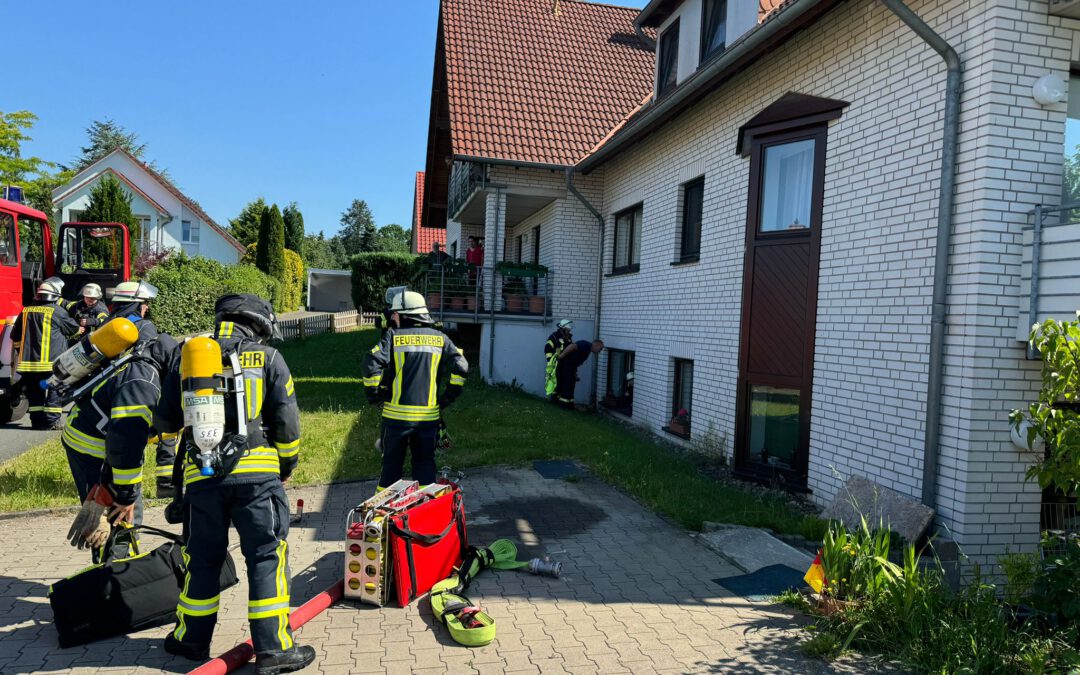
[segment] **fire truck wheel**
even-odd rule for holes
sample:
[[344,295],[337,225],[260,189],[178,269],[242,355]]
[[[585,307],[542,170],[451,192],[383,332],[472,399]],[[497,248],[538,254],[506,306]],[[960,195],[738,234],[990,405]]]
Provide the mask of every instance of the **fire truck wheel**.
[[26,415],[29,405],[28,401],[24,396],[20,396],[13,401],[11,397],[0,397],[0,424],[6,424],[19,421]]

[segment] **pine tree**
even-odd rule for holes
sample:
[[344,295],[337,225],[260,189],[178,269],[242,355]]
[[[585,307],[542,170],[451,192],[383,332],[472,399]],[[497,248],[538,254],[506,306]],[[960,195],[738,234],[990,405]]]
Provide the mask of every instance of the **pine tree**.
[[284,283],[286,278],[284,254],[285,227],[283,218],[278,206],[274,204],[264,212],[261,225],[256,255],[256,266],[272,277]]
[[302,252],[304,237],[304,223],[303,216],[298,207],[295,201],[285,207],[282,213],[285,226],[285,248],[301,254]]
[[139,223],[134,215],[131,207],[133,196],[126,191],[118,180],[110,174],[106,174],[90,191],[88,206],[81,216],[82,222],[109,223],[113,222],[126,224],[132,241],[139,241]]
[[376,228],[374,219],[368,206],[364,200],[354,200],[347,211],[341,215],[341,229],[338,236],[346,255],[350,256],[363,252],[376,251]]
[[259,240],[262,223],[267,207],[263,198],[259,197],[258,199],[247,204],[236,218],[230,220],[230,233],[245,247]]

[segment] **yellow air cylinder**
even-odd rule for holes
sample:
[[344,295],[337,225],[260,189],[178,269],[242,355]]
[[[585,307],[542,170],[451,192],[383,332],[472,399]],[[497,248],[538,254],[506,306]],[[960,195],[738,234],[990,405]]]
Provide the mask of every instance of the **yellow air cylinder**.
[[219,344],[211,338],[197,337],[186,341],[182,349],[180,368],[183,392],[184,423],[191,431],[191,439],[199,449],[200,474],[211,477],[214,473],[212,466],[213,453],[224,437],[226,420],[225,416],[224,397],[213,385],[220,377],[222,366],[222,354]]
[[66,386],[73,385],[90,376],[102,366],[105,361],[114,358],[133,345],[138,339],[138,330],[132,322],[125,318],[117,318],[110,321],[62,353],[53,364],[53,372],[47,383],[49,387]]

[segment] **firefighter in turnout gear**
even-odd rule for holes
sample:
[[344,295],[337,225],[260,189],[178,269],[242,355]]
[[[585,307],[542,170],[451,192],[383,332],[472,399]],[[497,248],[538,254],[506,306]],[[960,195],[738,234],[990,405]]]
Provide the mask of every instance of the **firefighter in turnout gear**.
[[560,358],[564,351],[572,342],[572,334],[573,322],[567,319],[563,319],[558,322],[556,330],[549,337],[544,347],[545,365],[545,393],[552,401],[556,401],[557,377],[557,369]]
[[58,428],[63,411],[55,391],[42,386],[52,373],[53,361],[68,348],[68,338],[78,332],[78,325],[57,302],[60,297],[58,286],[47,280],[39,285],[33,304],[24,308],[13,327],[11,338],[18,351],[18,357],[14,361],[14,370],[19,373],[29,404],[29,411],[32,427],[39,430]]
[[180,434],[159,432],[151,429],[151,437],[147,443],[155,445],[155,453],[156,465],[155,469],[156,495],[158,499],[172,499],[175,495],[175,487],[173,483],[173,471]]
[[[94,388],[90,394],[76,403],[64,425],[61,440],[80,499],[85,504],[93,491],[98,504],[112,506],[111,521],[140,525],[142,514],[141,489],[144,451],[161,394],[163,378],[178,367],[179,349],[173,337],[163,334],[140,346],[138,355]],[[93,541],[90,536],[99,526],[106,537],[108,530],[100,522],[103,513],[94,522],[84,523],[86,529],[80,534],[72,529],[72,543],[82,548],[88,545],[93,551],[94,562],[99,562],[99,548],[103,541]]]
[[109,313],[107,307],[102,301],[103,294],[100,286],[95,283],[89,283],[84,286],[81,291],[82,300],[63,301],[60,303],[69,314],[80,326],[77,336],[90,332],[107,320]]
[[[220,461],[212,467],[201,463],[205,449],[197,447],[190,430],[183,433],[184,473],[184,559],[187,570],[177,608],[177,624],[165,641],[165,651],[194,660],[207,660],[220,604],[219,573],[227,552],[230,525],[236,527],[247,568],[249,586],[248,617],[256,658],[256,674],[286,673],[304,668],[315,659],[313,647],[296,645],[289,625],[291,576],[287,560],[290,513],[283,485],[297,465],[300,442],[299,414],[291,374],[280,352],[266,344],[275,334],[275,317],[269,303],[255,295],[227,295],[217,300],[215,342],[220,348],[202,352],[221,359],[214,367],[228,378],[228,392],[224,394],[224,432],[214,449]],[[199,357],[192,348],[198,337],[187,342],[181,358],[181,372],[168,384],[159,413],[159,432],[173,433],[185,426],[183,407],[205,403],[190,393],[211,385],[201,385],[186,359]],[[202,424],[203,417],[192,414],[188,424]]]
[[[384,462],[378,488],[387,488],[402,477],[406,451],[411,448],[412,477],[423,485],[434,483],[436,479],[435,452],[439,434],[441,410],[457,399],[464,385],[469,366],[462,351],[455,346],[449,337],[434,328],[422,295],[407,290],[400,293],[394,305],[394,319],[399,327],[387,332],[365,359],[363,370],[365,392],[369,403],[382,404],[382,428],[380,442]],[[449,370],[449,384],[442,393],[438,392],[439,378]]]
[[158,290],[154,285],[144,281],[127,281],[119,284],[115,287],[109,318],[120,317],[127,318],[133,322],[139,330],[139,342],[151,340],[160,332],[148,317],[152,302],[158,294]]

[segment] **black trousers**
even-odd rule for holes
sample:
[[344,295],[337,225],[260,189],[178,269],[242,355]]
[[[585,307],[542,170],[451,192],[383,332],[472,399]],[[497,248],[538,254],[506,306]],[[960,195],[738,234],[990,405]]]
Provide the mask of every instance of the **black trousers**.
[[48,379],[51,373],[22,373],[21,378],[25,386],[25,391],[29,405],[28,411],[30,416],[31,424],[34,429],[48,429],[54,426],[60,419],[63,410],[59,403],[59,397],[54,389],[41,389],[41,383]]
[[[75,451],[62,442],[67,458],[70,470],[81,502],[85,501],[90,490],[101,481],[102,468],[104,463],[102,459]],[[143,510],[143,501],[140,493],[135,503],[133,524],[138,525],[142,524]],[[122,543],[119,548],[114,551],[114,558],[126,557],[127,543]],[[91,549],[92,561],[96,563],[101,561],[100,549]]]
[[293,648],[293,635],[289,625],[291,576],[287,560],[288,548],[289,512],[286,495],[279,479],[275,477],[255,483],[232,484],[224,482],[210,488],[192,491],[185,495],[185,546],[183,550],[187,571],[177,608],[177,623],[172,635],[182,642],[198,648],[209,647],[216,622],[220,598],[219,574],[227,553],[230,525],[236,528],[246,563],[249,585],[248,617],[255,654],[279,654]]
[[556,387],[555,398],[557,402],[568,407],[572,407],[574,403],[575,393],[577,378],[577,367],[560,362],[556,370]]
[[406,452],[411,449],[413,479],[424,485],[434,483],[436,478],[435,452],[438,435],[438,422],[398,423],[384,418],[382,425],[381,446],[383,456],[381,477],[379,483],[379,487],[388,487],[402,478]]

